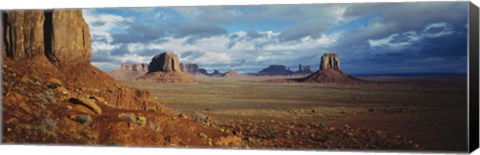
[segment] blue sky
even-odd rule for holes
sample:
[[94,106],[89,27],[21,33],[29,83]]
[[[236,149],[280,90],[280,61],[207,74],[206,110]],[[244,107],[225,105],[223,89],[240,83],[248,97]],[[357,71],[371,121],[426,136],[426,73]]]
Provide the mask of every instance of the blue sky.
[[467,2],[416,2],[412,3],[376,3],[277,5],[221,6],[177,7],[135,8],[118,8],[84,9],[83,13],[92,34],[92,64],[105,71],[113,70],[123,63],[148,63],[153,56],[164,51],[172,51],[179,55],[181,62],[195,63],[211,72],[215,69],[225,72],[232,64],[238,72],[249,73],[257,72],[271,64],[283,64],[296,71],[298,64],[311,65],[313,70],[318,70],[321,54],[328,52],[336,52],[341,58],[341,68],[346,72],[352,74],[417,73],[466,73],[467,51]]

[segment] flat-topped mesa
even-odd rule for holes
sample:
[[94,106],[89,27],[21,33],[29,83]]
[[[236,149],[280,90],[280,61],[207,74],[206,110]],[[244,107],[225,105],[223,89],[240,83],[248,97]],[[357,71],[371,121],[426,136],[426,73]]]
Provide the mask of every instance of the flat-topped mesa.
[[321,57],[320,70],[331,69],[335,70],[336,71],[340,71],[340,61],[338,55],[334,53],[323,53],[325,54]]
[[182,72],[186,72],[191,74],[195,74],[199,73],[199,68],[197,64],[191,63],[180,63],[180,68]]
[[131,70],[133,71],[144,72],[148,72],[148,68],[149,64],[145,63],[141,63],[137,64],[132,64],[131,66]]
[[286,66],[282,65],[269,65],[268,67],[263,69],[256,74],[261,75],[288,75],[294,73],[291,71]]
[[165,72],[182,72],[180,66],[179,59],[177,55],[171,52],[165,52],[154,56],[151,61],[148,67],[148,73],[160,71]]
[[[165,52],[154,56],[148,66],[148,71],[147,73],[143,75],[138,77],[137,79],[142,80],[148,80],[156,82],[179,83],[186,83],[195,82],[195,81],[191,75],[187,72],[183,72],[177,55],[171,52]],[[184,68],[185,70],[185,65]]]
[[120,64],[122,65],[118,68],[112,71],[106,72],[108,75],[117,80],[123,81],[127,80],[131,80],[135,79],[140,76],[148,72],[148,64],[146,63],[140,63],[136,64]]

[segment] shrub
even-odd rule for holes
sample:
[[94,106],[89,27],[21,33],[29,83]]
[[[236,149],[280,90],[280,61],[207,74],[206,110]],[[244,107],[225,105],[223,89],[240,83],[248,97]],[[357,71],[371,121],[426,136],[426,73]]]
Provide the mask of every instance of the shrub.
[[54,103],[56,102],[55,95],[51,90],[46,90],[44,93],[45,99],[50,103]]
[[149,112],[157,112],[157,108],[155,107],[148,107],[147,110]]
[[56,123],[58,123],[55,120],[47,118],[47,119],[42,120],[39,125],[36,129],[42,132],[50,132],[55,131],[57,127]]
[[135,114],[131,113],[121,113],[120,115],[119,113],[119,118],[126,120],[130,122],[135,122],[137,121],[136,118]]
[[147,120],[144,116],[140,116],[139,118],[138,116],[138,121],[137,119],[138,125],[143,126],[145,126],[147,124]]

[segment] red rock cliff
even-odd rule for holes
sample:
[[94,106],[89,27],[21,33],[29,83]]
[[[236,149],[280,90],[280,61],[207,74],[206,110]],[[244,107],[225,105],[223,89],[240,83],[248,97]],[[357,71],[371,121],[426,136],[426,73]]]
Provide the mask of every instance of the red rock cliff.
[[[83,18],[81,10],[30,11],[7,11],[2,13],[2,20],[1,29],[3,33],[2,40],[2,51],[4,67],[8,66],[8,71],[4,74],[14,74],[27,77],[32,76],[39,77],[45,80],[53,77],[61,80],[72,95],[92,95],[104,98],[110,107],[126,109],[144,109],[157,105],[152,102],[148,91],[132,89],[114,80],[97,68],[90,64],[91,54],[90,34],[88,26]],[[12,70],[14,73],[7,72]]]

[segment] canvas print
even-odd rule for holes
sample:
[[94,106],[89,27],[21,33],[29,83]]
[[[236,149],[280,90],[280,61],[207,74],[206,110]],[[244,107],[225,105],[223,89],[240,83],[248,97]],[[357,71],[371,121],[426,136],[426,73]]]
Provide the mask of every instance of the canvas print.
[[127,147],[132,146],[146,147],[272,149],[315,150],[423,151],[444,151],[467,152],[467,82],[468,2],[407,2],[403,3],[361,3],[327,4],[215,6],[158,7],[144,8],[104,8],[33,10],[8,10],[1,13],[2,53],[2,144],[42,144]]

